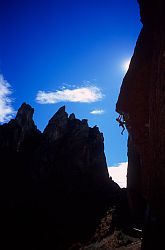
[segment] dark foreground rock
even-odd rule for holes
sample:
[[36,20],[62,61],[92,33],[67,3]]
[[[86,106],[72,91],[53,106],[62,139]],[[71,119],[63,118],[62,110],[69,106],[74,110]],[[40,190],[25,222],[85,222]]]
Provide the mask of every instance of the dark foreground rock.
[[120,192],[120,187],[109,178],[104,151],[103,135],[96,126],[91,129],[88,125],[87,120],[82,120],[76,119],[74,113],[69,116],[65,111],[65,107],[61,107],[57,112],[50,120],[43,133],[38,130],[33,120],[33,109],[30,105],[23,103],[17,113],[16,118],[0,126],[0,157],[1,161],[0,188],[1,220],[2,242],[6,244],[6,248],[2,249],[9,249],[10,244],[18,249],[66,249],[74,242],[80,241],[81,242],[88,240],[96,229],[100,219],[110,205],[114,204],[116,198]]
[[84,245],[85,244],[80,244],[80,242],[71,246],[68,250],[73,250],[77,249],[82,250],[100,250],[98,249],[105,250],[116,250],[114,249],[123,250],[127,250],[125,249],[134,250],[140,250],[141,248],[141,242],[140,235],[135,234],[132,230],[132,234],[129,234],[123,230],[116,220],[117,218],[117,214],[115,209],[114,208],[110,208],[101,220],[99,226],[96,231],[94,235],[89,242],[88,242]]

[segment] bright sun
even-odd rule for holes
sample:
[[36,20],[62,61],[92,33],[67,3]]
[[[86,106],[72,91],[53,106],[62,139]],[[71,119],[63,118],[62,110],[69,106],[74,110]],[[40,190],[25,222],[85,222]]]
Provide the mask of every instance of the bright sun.
[[129,59],[123,62],[123,69],[126,73],[128,69],[130,64],[130,59]]

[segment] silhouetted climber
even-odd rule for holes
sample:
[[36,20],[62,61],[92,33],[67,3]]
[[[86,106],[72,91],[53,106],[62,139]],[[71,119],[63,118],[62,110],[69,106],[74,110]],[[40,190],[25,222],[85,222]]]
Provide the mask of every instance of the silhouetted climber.
[[124,127],[125,122],[123,118],[123,115],[119,115],[118,119],[117,117],[116,120],[119,124],[119,128],[121,126],[123,129],[121,133],[123,136],[124,129],[125,131],[125,125]]

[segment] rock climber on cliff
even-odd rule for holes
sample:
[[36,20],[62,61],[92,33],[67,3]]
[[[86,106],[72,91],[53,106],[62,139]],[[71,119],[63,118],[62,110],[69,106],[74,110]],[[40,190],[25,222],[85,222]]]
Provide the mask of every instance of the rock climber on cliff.
[[123,136],[124,129],[125,131],[125,125],[124,127],[125,123],[123,116],[123,115],[120,114],[118,118],[116,118],[116,120],[119,124],[119,127],[122,127],[123,129],[121,133]]

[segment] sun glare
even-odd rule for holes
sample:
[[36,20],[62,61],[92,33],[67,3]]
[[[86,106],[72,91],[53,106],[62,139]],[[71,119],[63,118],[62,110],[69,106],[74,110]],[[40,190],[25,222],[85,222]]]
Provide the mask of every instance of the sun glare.
[[130,59],[129,59],[123,62],[123,69],[126,73],[128,69],[130,64]]

